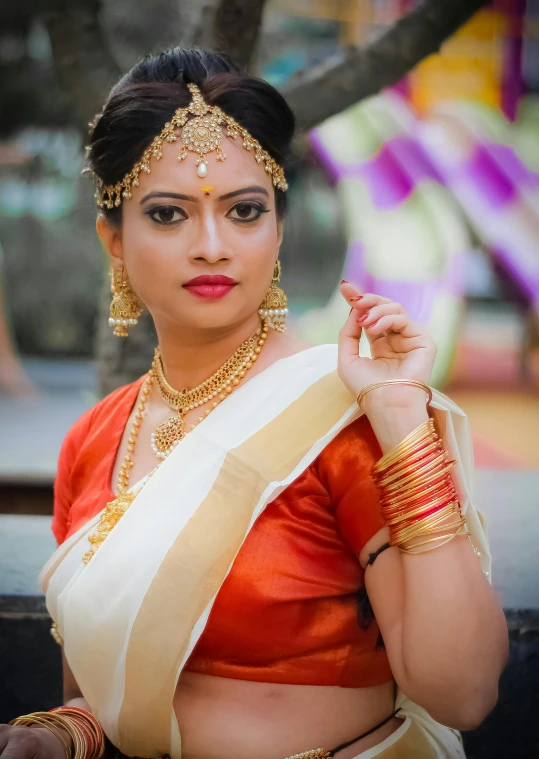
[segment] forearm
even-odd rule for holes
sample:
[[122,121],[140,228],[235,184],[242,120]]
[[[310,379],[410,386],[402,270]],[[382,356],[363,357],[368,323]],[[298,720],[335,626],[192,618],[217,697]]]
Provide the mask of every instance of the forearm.
[[[427,709],[435,719],[459,729],[469,729],[480,723],[493,707],[497,697],[497,684],[507,658],[507,630],[503,613],[467,539],[458,538],[439,549],[420,555],[407,555],[394,548],[381,564],[366,573],[366,583],[376,617],[385,632],[384,639],[395,678],[403,692],[412,700]],[[377,603],[377,599],[387,597],[388,586],[392,588],[393,604]]]
[[[441,721],[463,729],[480,721],[493,706],[497,696],[497,683],[507,657],[507,630],[503,613],[467,538],[459,536],[445,545],[424,553],[413,555],[394,547],[377,567],[367,571],[366,582],[376,616],[381,627],[395,677],[404,692]],[[388,405],[390,387],[384,400],[379,396],[365,408],[384,454],[393,448],[414,429],[428,419],[424,393],[413,388],[410,393],[399,393],[397,405]],[[414,393],[415,403],[409,403]]]
[[362,403],[362,407],[365,411],[384,455],[399,444],[406,436],[429,418],[426,405],[427,397],[422,389],[411,386],[380,388],[367,394]]

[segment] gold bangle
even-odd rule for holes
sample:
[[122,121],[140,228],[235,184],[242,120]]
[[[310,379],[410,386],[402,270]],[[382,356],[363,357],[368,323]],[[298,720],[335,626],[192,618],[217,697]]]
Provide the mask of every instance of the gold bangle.
[[386,488],[396,482],[403,484],[410,475],[419,476],[431,472],[438,464],[447,460],[448,456],[447,452],[443,448],[441,452],[432,452],[426,461],[418,463],[404,463],[398,471],[391,474],[376,475],[375,484],[382,489]]
[[[66,759],[101,759],[104,753],[105,747],[104,731],[99,723],[91,714],[77,708],[61,707],[50,712],[36,712],[13,719],[9,724],[13,726],[37,726],[45,728],[54,734],[62,745],[66,754]],[[85,723],[86,729],[82,728],[81,722]]]
[[397,492],[406,493],[421,486],[421,487],[436,480],[442,481],[448,474],[454,465],[456,461],[451,461],[447,463],[444,461],[431,468],[434,470],[420,475],[416,477],[409,475],[401,482],[394,483],[386,487],[387,495],[391,495]]
[[[64,720],[66,727],[70,732],[76,745],[75,754],[73,759],[100,759],[103,755],[105,747],[105,738],[103,729],[98,720],[87,710],[76,707],[63,706],[54,710],[54,714],[57,715],[60,720]],[[92,742],[92,750],[88,757],[88,737]],[[82,739],[82,746],[79,744]]]
[[388,526],[398,525],[401,522],[412,518],[445,504],[449,497],[449,495],[443,495],[423,505],[411,510],[405,511],[400,514],[387,516],[383,513],[384,520]]
[[441,441],[433,441],[423,448],[416,451],[403,458],[400,462],[391,465],[383,471],[374,473],[372,476],[378,484],[382,484],[395,478],[400,476],[413,466],[416,472],[420,468],[425,468],[439,453],[437,452],[444,450]]
[[410,524],[396,527],[390,526],[390,530],[391,538],[396,542],[401,542],[406,539],[411,535],[420,534],[425,534],[432,530],[435,526],[446,519],[450,516],[458,511],[459,507],[458,501],[454,501],[444,506],[443,506],[433,514],[423,518],[415,520]]
[[427,405],[431,404],[432,398],[432,392],[428,385],[420,381],[405,379],[392,379],[371,384],[361,390],[358,394],[356,401],[359,407],[361,407],[361,402],[366,394],[371,391],[386,385],[397,384],[402,384],[419,387],[427,393],[428,398]]
[[447,544],[456,537],[459,535],[466,537],[466,532],[461,532],[461,528],[453,534],[446,540],[442,543],[422,550],[417,551],[412,549],[402,548],[399,549],[405,553],[414,554],[418,554],[427,552],[435,549]]
[[399,545],[404,544],[412,540],[423,536],[435,534],[452,527],[456,527],[462,524],[463,517],[460,517],[458,521],[449,523],[445,520],[452,514],[458,515],[457,509],[453,509],[442,514],[436,520],[432,520],[427,524],[423,522],[419,521],[414,524],[400,530],[392,533],[390,541],[394,545]]
[[[410,501],[417,500],[418,495],[425,497],[440,489],[441,486],[437,483],[435,483],[426,488],[422,488],[417,493],[409,491],[412,494],[403,497],[399,494],[391,496],[380,496],[380,502],[383,508],[405,508]],[[451,480],[451,486],[454,490],[454,486]],[[444,486],[449,489],[449,485]]]
[[434,426],[433,420],[429,419],[413,430],[396,446],[385,454],[382,458],[377,461],[372,468],[372,472],[376,474],[385,470],[394,462],[405,456],[410,450],[420,446],[424,442],[432,438],[436,435],[436,439],[438,439]]
[[444,495],[448,495],[455,492],[455,488],[453,482],[447,474],[438,481],[426,487],[420,484],[416,487],[408,486],[404,492],[394,491],[389,494],[382,493],[379,498],[380,504],[384,512],[388,514],[399,513],[403,511],[424,504],[426,498],[438,498]]
[[[459,518],[450,522],[446,521],[446,518],[450,515],[446,515],[446,517],[438,522],[422,528],[411,530],[404,530],[394,539],[396,544],[403,545],[416,541],[421,538],[446,532],[450,529],[458,529],[463,523],[463,519]],[[457,516],[456,511],[454,516]],[[417,541],[413,543],[416,545]]]
[[8,724],[14,726],[25,726],[30,728],[36,726],[49,730],[58,740],[61,744],[64,750],[67,759],[72,759],[73,755],[73,746],[71,741],[65,730],[52,718],[49,712],[38,712],[21,716],[10,721]]
[[[391,502],[384,501],[380,503],[381,511],[384,518],[393,520],[407,514],[411,517],[413,512],[417,509],[422,508],[428,505],[432,508],[436,505],[440,503],[440,499],[446,499],[448,502],[454,500],[456,496],[456,492],[453,486],[443,486],[435,485],[433,488],[422,491],[404,500],[395,499]],[[423,500],[428,497],[427,501]]]

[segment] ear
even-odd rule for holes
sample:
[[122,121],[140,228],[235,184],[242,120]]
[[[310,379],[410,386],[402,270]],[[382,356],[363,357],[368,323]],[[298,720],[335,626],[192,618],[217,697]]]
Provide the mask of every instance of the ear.
[[121,235],[121,229],[108,221],[103,214],[99,214],[96,220],[96,231],[103,249],[111,261],[116,261],[117,264],[123,262],[123,251]]

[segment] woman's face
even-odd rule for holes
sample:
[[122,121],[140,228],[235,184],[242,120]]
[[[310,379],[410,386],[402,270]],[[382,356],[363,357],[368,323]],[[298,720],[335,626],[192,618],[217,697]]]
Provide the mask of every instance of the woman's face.
[[[217,162],[213,153],[207,157],[208,175],[198,178],[194,153],[178,163],[178,144],[164,143],[160,162],[154,159],[150,162],[151,174],[141,174],[140,186],[132,189],[132,198],[123,201],[123,221],[121,229],[114,229],[101,216],[97,225],[99,235],[113,257],[122,260],[134,291],[150,311],[158,328],[210,329],[232,327],[253,318],[270,284],[282,237],[282,225],[276,217],[273,185],[269,174],[255,161],[252,153],[228,139],[223,139],[226,160]],[[196,277],[228,277],[229,285],[200,281],[189,285]]]

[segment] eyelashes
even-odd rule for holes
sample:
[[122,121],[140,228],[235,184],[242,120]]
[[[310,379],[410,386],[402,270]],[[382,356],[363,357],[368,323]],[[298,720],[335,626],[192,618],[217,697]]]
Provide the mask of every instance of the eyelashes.
[[[237,203],[228,211],[227,216],[230,220],[240,224],[248,224],[258,221],[263,213],[269,213],[270,211],[264,204],[253,201],[242,201]],[[161,226],[172,226],[188,219],[187,215],[182,209],[177,206],[169,205],[158,205],[144,212],[153,222]],[[234,212],[238,213],[236,216],[230,215]]]
[[145,212],[145,213],[151,220],[160,225],[164,226],[174,224],[187,218],[187,217],[182,210],[175,206],[157,206]]
[[263,213],[268,213],[269,209],[261,203],[256,203],[252,201],[243,201],[236,204],[230,209],[229,214],[236,209],[240,214],[240,208],[242,212],[246,210],[249,211],[256,211],[257,214],[255,218],[247,218],[240,216],[235,218],[227,216],[227,217],[242,223],[249,223],[258,220]]

